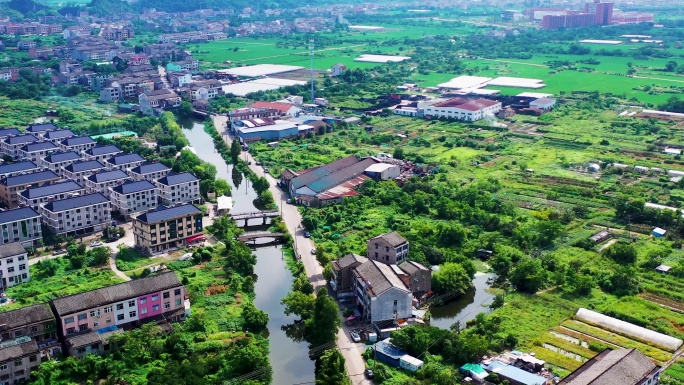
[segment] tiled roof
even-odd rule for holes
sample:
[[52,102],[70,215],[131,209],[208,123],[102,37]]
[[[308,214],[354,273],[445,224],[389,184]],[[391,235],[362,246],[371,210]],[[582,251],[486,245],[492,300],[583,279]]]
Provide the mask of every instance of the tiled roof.
[[76,349],[87,346],[97,343],[106,343],[111,336],[115,334],[119,334],[123,333],[123,329],[114,329],[114,330],[103,332],[105,333],[99,333],[95,331],[90,331],[72,336],[66,338],[65,341],[72,349]]
[[200,180],[192,174],[187,172],[183,173],[177,173],[179,174],[173,173],[174,174],[169,173],[165,177],[158,179],[158,183],[169,186],[184,183]]
[[409,291],[404,283],[394,272],[390,266],[369,259],[368,261],[354,268],[355,275],[368,285],[368,289],[370,290],[371,296],[378,296],[393,287],[406,291]]
[[119,148],[113,145],[105,145],[103,146],[97,146],[87,150],[86,153],[87,155],[96,156],[116,153],[120,153],[121,151]]
[[21,195],[29,199],[34,199],[46,196],[49,196],[71,191],[81,190],[83,187],[77,183],[73,181],[69,180],[69,181],[62,182],[35,188],[30,188],[25,190],[21,192]]
[[5,164],[0,165],[0,174],[5,174],[18,172],[27,170],[36,169],[37,165],[31,161],[23,161],[21,162]]
[[22,133],[18,129],[14,128],[6,128],[4,129],[0,129],[0,138],[5,137],[11,135],[21,135]]
[[38,138],[31,134],[22,134],[24,135],[20,135],[6,138],[4,141],[9,144],[13,144],[11,145],[17,144],[30,143],[38,141]]
[[51,142],[33,142],[35,143],[30,143],[23,147],[22,148],[23,151],[28,152],[42,151],[44,150],[57,149],[58,147]]
[[138,154],[134,153],[133,154],[129,154],[117,155],[110,158],[105,161],[113,165],[118,165],[127,164],[140,161],[145,161],[145,158]]
[[120,170],[115,170],[113,171],[109,171],[99,172],[88,177],[88,180],[98,183],[107,182],[112,180],[125,179],[129,177],[124,171]]
[[59,176],[52,171],[46,170],[22,175],[10,176],[1,182],[0,183],[7,186],[20,186],[27,185],[44,182],[52,180],[59,179]]
[[395,231],[388,233],[384,234],[371,238],[372,239],[382,239],[384,240],[391,245],[391,246],[396,247],[405,243],[408,242],[405,238]]
[[340,270],[353,265],[357,264],[361,264],[367,262],[368,258],[361,256],[356,254],[350,253],[333,262]]
[[105,165],[100,162],[96,160],[81,160],[83,161],[78,161],[65,167],[65,170],[72,172],[79,172],[91,170],[95,170],[105,168]]
[[140,174],[143,175],[151,173],[170,170],[171,168],[162,163],[156,162],[154,163],[146,163],[136,167],[131,170],[132,173]]
[[68,151],[64,152],[55,152],[51,154],[44,158],[44,161],[48,163],[59,163],[69,161],[77,161],[83,159],[76,152],[72,151]]
[[182,286],[175,272],[171,271],[156,275],[138,279],[110,286],[52,300],[53,306],[59,316],[62,316],[112,303],[134,298],[147,294],[166,290]]
[[298,188],[307,185],[312,182],[359,162],[359,159],[355,156],[349,156],[323,166],[315,168],[292,179],[291,184],[296,188]]
[[274,109],[279,111],[284,114],[285,114],[294,106],[290,104],[285,103],[269,102],[258,101],[249,106],[252,108],[261,108]]
[[397,265],[400,269],[408,274],[412,274],[419,271],[428,271],[429,269],[421,264],[413,261],[405,261]]
[[52,123],[40,123],[36,124],[30,124],[26,131],[29,132],[36,132],[51,131],[58,130],[58,127]]
[[112,189],[114,191],[121,194],[127,194],[134,193],[147,190],[154,189],[157,187],[146,179],[142,181],[130,181],[117,186]]
[[95,143],[95,140],[88,136],[81,136],[79,137],[71,137],[64,140],[61,143],[66,146],[72,146]]
[[156,223],[175,218],[188,216],[189,215],[193,215],[200,214],[202,211],[192,204],[186,204],[168,208],[161,205],[156,211],[152,211],[139,215],[135,220],[150,224]]
[[5,329],[9,330],[27,325],[50,321],[55,319],[54,315],[47,304],[38,304],[4,312],[0,312],[0,324],[5,325]]
[[561,382],[561,384],[568,385],[635,385],[640,384],[642,380],[657,367],[651,360],[636,349],[618,349],[605,351],[587,362]]
[[83,195],[76,197],[53,201],[48,203],[44,206],[46,210],[53,212],[59,212],[87,206],[109,202],[109,201],[106,197],[99,193]]
[[[0,258],[4,258],[17,255],[26,253],[24,246],[19,242],[14,242],[0,245]],[[0,318],[0,324],[4,323]],[[0,316],[3,314],[0,312]]]
[[0,213],[0,224],[10,223],[31,218],[35,218],[40,216],[36,211],[29,207],[24,207],[11,210],[7,210]]
[[39,350],[36,342],[32,340],[32,341],[10,346],[4,348],[0,348],[0,362],[4,362],[12,360],[32,354],[37,353]]
[[371,165],[379,162],[372,158],[366,158],[358,162],[345,168],[332,173],[326,176],[308,184],[307,185],[311,190],[317,193],[323,192],[331,188],[339,185],[352,179],[364,174],[365,170]]
[[76,134],[72,132],[73,131],[66,129],[62,129],[64,130],[51,131],[44,134],[44,138],[50,140],[63,139],[76,136]]

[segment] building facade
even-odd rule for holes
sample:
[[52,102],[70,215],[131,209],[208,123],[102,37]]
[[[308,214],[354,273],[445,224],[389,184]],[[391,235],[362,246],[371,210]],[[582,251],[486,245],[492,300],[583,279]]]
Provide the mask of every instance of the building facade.
[[170,173],[159,179],[155,183],[159,189],[159,201],[162,205],[171,206],[179,203],[190,202],[192,203],[199,202],[200,198],[199,179],[192,174],[185,172],[186,173],[172,174]]
[[141,181],[142,180],[147,180],[151,182],[154,182],[161,178],[165,177],[172,169],[162,163],[154,162],[156,163],[150,163],[142,164],[130,170],[129,175],[135,180]]
[[[2,292],[8,288],[30,280],[30,276],[28,264],[28,255],[23,245],[19,241],[0,245],[0,279]],[[2,341],[6,341],[3,337]]]
[[135,247],[147,254],[154,254],[168,250],[183,247],[189,242],[193,242],[203,237],[202,211],[190,204],[171,207],[162,207],[154,211],[142,214],[136,217],[133,222],[133,228],[135,243]]
[[23,191],[30,188],[34,188],[60,180],[60,176],[51,171],[47,170],[28,174],[13,176],[0,180],[0,201],[9,207],[17,207],[19,204],[19,195]]
[[66,152],[55,152],[43,158],[40,163],[42,167],[55,173],[61,176],[64,176],[64,169],[68,166],[78,161],[82,160],[80,155],[73,151]]
[[48,203],[51,201],[64,199],[85,194],[85,189],[77,183],[72,181],[64,181],[48,185],[24,190],[19,195],[19,200],[21,205],[33,208],[35,210],[39,210],[40,205]]
[[78,161],[65,167],[63,172],[63,176],[76,182],[81,185],[85,185],[85,179],[91,175],[98,172],[105,170],[106,166],[102,163],[98,161],[94,160],[90,161],[86,160]]
[[14,242],[19,242],[25,247],[37,247],[42,241],[42,233],[40,216],[34,209],[27,207],[0,212],[0,240],[2,244]]
[[100,231],[111,222],[111,203],[106,197],[99,193],[91,194],[68,198],[47,203],[39,208],[43,221],[50,229],[55,234],[68,236],[88,234],[96,231]]
[[354,279],[354,290],[357,300],[357,304],[360,308],[365,321],[372,323],[409,318],[412,317],[412,294],[401,279],[397,276],[389,265],[370,260],[353,269]]
[[409,247],[409,243],[406,239],[396,232],[391,232],[374,237],[367,241],[367,255],[370,259],[387,264],[396,264],[401,262],[408,257]]
[[116,170],[112,171],[104,171],[88,176],[85,180],[86,193],[98,193],[102,194],[106,197],[109,198],[112,188],[122,183],[124,183],[130,179],[126,173],[120,170]]
[[144,180],[142,181],[130,181],[111,188],[111,192],[109,197],[115,210],[119,211],[122,215],[127,216],[133,213],[145,211],[153,209],[157,206],[157,187],[149,181]]

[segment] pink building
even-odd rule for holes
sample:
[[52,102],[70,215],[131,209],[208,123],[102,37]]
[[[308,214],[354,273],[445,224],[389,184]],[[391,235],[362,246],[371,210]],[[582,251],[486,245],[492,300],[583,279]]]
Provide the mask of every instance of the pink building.
[[172,322],[184,320],[189,310],[189,301],[186,289],[179,280],[175,272],[168,272],[82,293],[56,299],[50,302],[57,319],[57,328],[59,335],[63,337],[69,354],[79,356],[91,353],[102,353],[108,350],[107,338],[115,332],[138,327],[143,323],[164,319]]

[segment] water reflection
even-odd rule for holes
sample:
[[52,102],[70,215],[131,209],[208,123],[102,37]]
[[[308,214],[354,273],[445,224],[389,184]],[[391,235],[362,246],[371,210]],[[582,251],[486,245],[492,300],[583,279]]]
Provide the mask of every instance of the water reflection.
[[458,299],[451,302],[443,306],[435,307],[430,310],[431,317],[430,321],[430,325],[445,329],[449,329],[451,325],[457,321],[464,326],[470,320],[474,319],[478,313],[483,312],[487,313],[489,309],[487,306],[493,299],[491,295],[485,291],[490,287],[489,278],[494,279],[495,274],[487,273],[477,273],[473,279],[474,289],[468,292]]

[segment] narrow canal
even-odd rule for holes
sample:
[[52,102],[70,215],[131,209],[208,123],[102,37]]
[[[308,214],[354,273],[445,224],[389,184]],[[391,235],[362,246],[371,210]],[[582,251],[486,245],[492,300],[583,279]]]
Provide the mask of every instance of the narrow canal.
[[449,329],[456,321],[460,322],[462,328],[464,328],[466,323],[476,317],[478,313],[483,312],[487,313],[490,310],[485,306],[490,304],[493,298],[486,290],[490,287],[488,280],[494,278],[496,274],[488,273],[481,273],[477,272],[473,280],[474,288],[459,298],[443,306],[435,307],[430,310],[431,317],[430,321],[430,325],[438,327],[442,329]]
[[[257,247],[254,252],[257,258],[255,273],[258,277],[255,286],[255,305],[260,309],[267,312],[269,316],[268,324],[270,349],[270,362],[273,369],[273,385],[288,384],[309,383],[314,381],[314,362],[308,358],[308,344],[300,339],[289,337],[285,329],[291,329],[297,317],[285,315],[283,306],[280,302],[290,289],[293,277],[286,267],[281,248],[275,246]],[[204,130],[203,122],[194,120],[181,120],[180,122],[184,134],[197,154],[202,160],[214,164],[217,169],[217,177],[228,181],[232,188],[233,207],[232,212],[239,213],[257,211],[252,201],[257,197],[248,180],[226,163],[215,149],[212,138]]]

